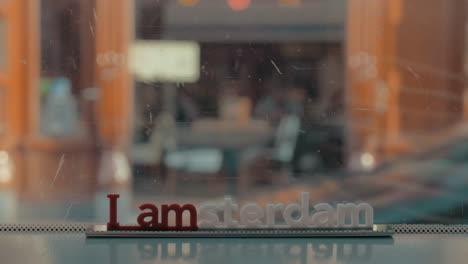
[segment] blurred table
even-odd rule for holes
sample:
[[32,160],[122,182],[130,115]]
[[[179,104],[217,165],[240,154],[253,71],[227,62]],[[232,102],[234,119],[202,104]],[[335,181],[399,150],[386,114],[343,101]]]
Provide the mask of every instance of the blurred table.
[[176,135],[178,145],[186,146],[199,147],[230,148],[236,148],[234,149],[244,148],[253,145],[265,144],[273,138],[274,130],[266,121],[260,120],[254,120],[244,123],[239,123],[213,119],[201,120],[193,122],[191,127],[182,126],[177,128]]
[[273,140],[275,130],[270,126],[268,122],[261,120],[253,120],[243,123],[213,119],[194,121],[191,127],[186,127],[182,126],[177,128],[176,136],[177,146],[184,148],[213,148],[220,149],[223,153],[223,167],[229,179],[228,190],[229,194],[235,194],[238,188],[239,166],[239,157],[245,149],[255,146],[265,146]]

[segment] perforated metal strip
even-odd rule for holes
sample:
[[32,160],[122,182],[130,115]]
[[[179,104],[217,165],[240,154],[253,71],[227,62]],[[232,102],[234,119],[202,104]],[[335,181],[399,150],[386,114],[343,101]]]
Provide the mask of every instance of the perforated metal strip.
[[451,225],[431,224],[427,225],[423,224],[395,224],[393,225],[388,225],[398,234],[468,234],[468,225]]
[[[17,233],[44,233],[48,232],[55,233],[85,233],[89,225],[90,224],[0,224],[0,233],[14,232]],[[388,226],[390,226],[396,234],[468,234],[468,225],[442,225],[432,224],[428,225],[420,224],[393,224]]]
[[17,232],[22,233],[26,232],[37,233],[51,232],[58,233],[82,233],[86,231],[86,228],[90,225],[86,224],[0,224],[0,233],[9,232]]

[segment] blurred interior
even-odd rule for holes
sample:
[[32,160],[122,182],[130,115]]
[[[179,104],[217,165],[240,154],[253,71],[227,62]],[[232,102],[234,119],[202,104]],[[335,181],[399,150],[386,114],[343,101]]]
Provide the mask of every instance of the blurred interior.
[[375,206],[377,223],[468,223],[464,213],[468,196],[468,103],[467,85],[468,61],[468,37],[467,2],[463,0],[262,0],[176,0],[2,0],[0,9],[0,222],[39,221],[103,222],[107,216],[106,193],[116,192],[122,195],[122,208],[131,220],[137,205],[143,201],[200,203],[220,200],[227,194],[242,202],[288,202],[299,199],[299,192],[310,191],[311,202],[365,201]]

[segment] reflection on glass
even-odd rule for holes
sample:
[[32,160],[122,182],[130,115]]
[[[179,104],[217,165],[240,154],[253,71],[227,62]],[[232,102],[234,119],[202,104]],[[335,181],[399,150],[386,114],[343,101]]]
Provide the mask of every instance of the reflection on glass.
[[335,238],[333,239],[266,239],[256,240],[234,239],[192,239],[185,241],[178,239],[164,239],[157,241],[150,239],[140,239],[136,240],[122,239],[109,243],[98,240],[87,240],[87,246],[97,246],[103,250],[108,250],[110,254],[116,254],[118,249],[136,250],[138,258],[142,261],[174,261],[212,263],[237,263],[242,256],[243,263],[309,263],[313,262],[342,263],[365,263],[371,260],[375,248],[383,248],[393,245],[393,239],[389,238],[365,239],[354,240]]

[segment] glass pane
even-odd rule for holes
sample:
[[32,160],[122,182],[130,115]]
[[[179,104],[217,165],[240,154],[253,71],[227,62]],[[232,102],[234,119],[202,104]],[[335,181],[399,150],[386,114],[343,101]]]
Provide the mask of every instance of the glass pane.
[[[40,65],[27,65],[41,73],[37,85],[25,88],[25,95],[14,109],[20,118],[9,118],[10,113],[1,113],[18,124],[15,136],[24,145],[4,151],[20,151],[8,160],[17,160],[19,184],[8,191],[17,202],[10,214],[24,221],[108,222],[108,193],[119,193],[121,223],[135,223],[142,202],[168,203],[222,204],[226,195],[241,206],[248,202],[301,203],[301,192],[309,192],[310,213],[316,203],[367,202],[375,207],[375,223],[467,223],[466,204],[468,147],[466,137],[468,96],[466,92],[467,62],[466,1],[415,0],[411,1],[307,1],[293,0],[236,1],[72,0],[41,0],[37,12],[40,16],[40,39],[33,43],[40,51]],[[18,47],[0,47],[0,55],[13,51]],[[4,22],[0,22],[0,36],[6,35]],[[21,55],[29,62],[30,53],[20,50]],[[278,214],[277,223],[286,223],[284,217]],[[29,73],[21,72],[21,79],[27,81]],[[39,103],[40,113],[30,113]],[[32,131],[39,116],[38,131]]]
[[[156,263],[160,260],[176,263],[399,263],[398,257],[417,263],[466,263],[468,211],[468,77],[468,0],[61,0],[0,0],[0,100],[0,259],[2,263]],[[375,231],[373,224],[388,224],[398,232],[391,238],[304,238],[279,237],[264,239],[182,238],[88,239],[83,233],[88,224],[142,231],[187,227],[207,229],[214,234],[284,234],[283,228],[294,228],[292,233],[340,231],[344,227],[356,235]],[[181,235],[185,232],[163,233]]]

